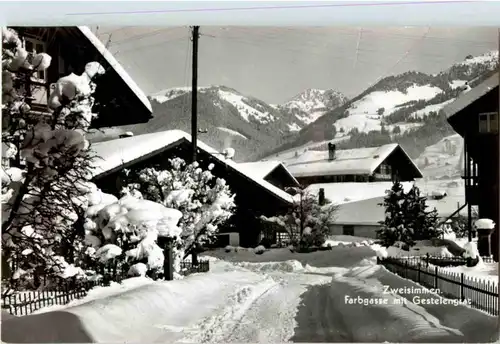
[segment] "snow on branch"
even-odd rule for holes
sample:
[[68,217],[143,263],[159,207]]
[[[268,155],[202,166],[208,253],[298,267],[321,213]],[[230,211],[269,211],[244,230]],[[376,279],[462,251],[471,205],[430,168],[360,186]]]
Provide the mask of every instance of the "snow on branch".
[[2,232],[2,256],[16,270],[10,272],[11,284],[37,284],[41,275],[65,278],[74,277],[84,277],[84,271],[77,266],[82,266],[84,244],[82,222],[89,203],[87,196],[96,188],[89,181],[92,156],[85,135],[92,119],[98,115],[93,112],[95,84],[94,76],[104,73],[103,67],[98,62],[90,62],[81,76],[71,75],[59,79],[49,101],[52,111],[44,115],[31,111],[31,94],[35,86],[28,81],[33,73],[46,70],[50,66],[52,59],[47,53],[28,54],[23,41],[13,29],[2,29]]
[[181,232],[176,241],[176,259],[175,268],[179,269],[180,259],[186,254],[196,249],[201,245],[212,242],[215,238],[221,225],[225,223],[233,214],[235,208],[234,197],[224,179],[215,177],[211,171],[214,167],[212,163],[205,169],[201,168],[198,162],[190,164],[179,158],[169,159],[170,169],[158,170],[154,168],[148,168],[128,173],[128,186],[126,192],[133,192],[138,193],[147,200],[160,203],[167,208],[176,209],[182,213],[179,223]]
[[332,204],[320,205],[318,197],[303,189],[295,187],[287,191],[294,195],[294,202],[286,214],[267,217],[261,214],[260,219],[265,223],[271,224],[275,230],[286,232],[291,240],[291,244],[300,248],[315,246],[321,246],[325,241],[335,220],[335,216],[339,206]]

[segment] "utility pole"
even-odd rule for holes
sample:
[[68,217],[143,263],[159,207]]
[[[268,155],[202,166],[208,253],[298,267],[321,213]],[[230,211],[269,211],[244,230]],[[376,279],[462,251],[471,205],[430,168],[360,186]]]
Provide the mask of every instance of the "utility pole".
[[192,57],[192,102],[191,107],[192,111],[191,118],[191,129],[192,151],[192,162],[195,162],[197,158],[197,135],[198,131],[197,124],[197,84],[198,62],[198,48],[199,30],[199,26],[193,26],[192,31],[193,52]]

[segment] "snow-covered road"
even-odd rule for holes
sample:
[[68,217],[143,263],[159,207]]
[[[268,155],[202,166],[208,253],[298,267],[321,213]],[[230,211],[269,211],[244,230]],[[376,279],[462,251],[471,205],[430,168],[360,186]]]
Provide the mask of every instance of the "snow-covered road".
[[[411,302],[414,295],[395,292],[384,293],[384,285],[395,288],[418,287],[415,283],[392,274],[376,263],[374,252],[366,248],[340,248],[330,251],[294,255],[284,252],[267,252],[263,255],[237,253],[239,257],[233,256],[233,261],[216,260],[212,262],[210,272],[190,276],[182,280],[167,282],[155,282],[145,279],[130,279],[128,283],[114,287],[102,288],[91,293],[85,299],[75,301],[68,305],[45,310],[42,314],[7,320],[2,323],[2,341],[7,342],[76,342],[80,341],[93,342],[155,342],[159,343],[188,342],[216,343],[233,342],[414,342],[491,342],[497,331],[497,318],[462,305],[424,304],[417,305]],[[348,304],[346,297],[367,299],[386,299],[389,303],[380,305]],[[441,300],[440,295],[426,294],[423,298],[429,300]],[[404,298],[409,302],[398,302]]]
[[[272,342],[286,342],[294,335],[296,324],[295,318],[298,310],[301,306],[301,297],[310,287],[329,283],[332,278],[328,276],[291,273],[282,273],[277,272],[268,274],[271,278],[268,283],[264,283],[253,288],[242,289],[253,294],[244,302],[238,302],[243,293],[241,289],[235,293],[236,297],[222,308],[211,317],[203,320],[198,326],[200,332],[187,337],[182,341],[191,342]],[[317,305],[321,303],[319,298],[316,303],[306,303],[306,306],[313,315],[310,321],[321,327],[316,332],[325,333],[324,338],[331,338],[326,334],[331,331],[331,323],[322,320],[328,318],[328,314],[323,312]]]
[[[362,265],[353,268],[337,267],[316,268],[293,261],[277,263],[243,263],[237,264],[251,271],[266,274],[270,279],[263,283],[238,290],[225,305],[190,329],[190,333],[180,341],[187,342],[223,343],[228,342],[415,342],[488,342],[494,337],[497,319],[464,306],[434,305],[419,305],[411,303],[412,295],[399,295],[395,293],[383,294],[384,284],[407,286],[409,282],[393,275],[380,266],[374,265],[372,261],[366,260]],[[388,305],[355,305],[346,303],[346,294],[352,298],[377,299],[388,299]],[[423,298],[438,299],[437,295],[427,295]],[[401,303],[397,301],[404,298],[411,302]]]

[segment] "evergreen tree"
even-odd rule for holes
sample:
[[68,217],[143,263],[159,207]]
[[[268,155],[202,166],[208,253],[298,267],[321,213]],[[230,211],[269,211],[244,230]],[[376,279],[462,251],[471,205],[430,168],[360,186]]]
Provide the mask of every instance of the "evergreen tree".
[[410,246],[414,245],[415,241],[436,238],[440,237],[441,231],[438,227],[438,214],[435,208],[431,211],[427,211],[426,197],[420,195],[420,190],[414,185],[406,194],[401,183],[395,182],[380,205],[385,207],[385,220],[380,222],[381,228],[376,232],[384,247],[392,246],[397,240]]
[[377,236],[381,241],[382,245],[386,247],[392,246],[397,241],[402,241],[402,239],[406,237],[405,221],[405,217],[403,204],[405,200],[405,196],[403,187],[401,183],[395,182],[390,190],[387,190],[383,203],[378,205],[385,207],[385,217],[384,221],[380,221],[381,228],[377,232]]
[[407,243],[411,245],[413,244],[415,240],[423,240],[440,237],[441,231],[438,227],[438,214],[435,208],[431,211],[427,211],[428,206],[426,205],[427,198],[420,195],[420,191],[417,186],[413,186],[406,195],[407,208],[405,212],[408,218],[407,225],[408,223],[408,228],[412,234],[411,240]]

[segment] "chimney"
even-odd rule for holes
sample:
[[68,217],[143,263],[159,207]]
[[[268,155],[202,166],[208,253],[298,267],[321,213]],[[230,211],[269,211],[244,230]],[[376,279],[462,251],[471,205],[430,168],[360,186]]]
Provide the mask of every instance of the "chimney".
[[328,158],[330,161],[335,159],[336,151],[336,145],[332,143],[328,143],[328,148],[329,158]]
[[319,205],[321,206],[325,205],[325,195],[324,188],[320,188],[319,190],[318,201]]

